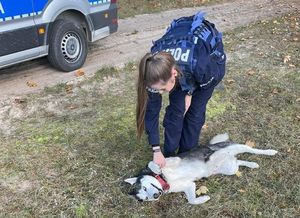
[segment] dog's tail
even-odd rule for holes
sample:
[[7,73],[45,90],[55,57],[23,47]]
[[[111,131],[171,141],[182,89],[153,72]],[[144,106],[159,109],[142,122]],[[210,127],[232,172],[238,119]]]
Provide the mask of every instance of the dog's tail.
[[225,134],[220,134],[215,136],[210,140],[209,144],[212,145],[222,142],[225,142],[229,140],[229,137],[227,133],[223,133]]

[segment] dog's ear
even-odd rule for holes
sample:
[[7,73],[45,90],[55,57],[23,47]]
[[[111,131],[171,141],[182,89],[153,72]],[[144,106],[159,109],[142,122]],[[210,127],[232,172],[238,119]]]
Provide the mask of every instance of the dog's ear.
[[137,179],[137,177],[132,177],[134,178],[130,178],[123,180],[126,182],[132,185],[136,183]]

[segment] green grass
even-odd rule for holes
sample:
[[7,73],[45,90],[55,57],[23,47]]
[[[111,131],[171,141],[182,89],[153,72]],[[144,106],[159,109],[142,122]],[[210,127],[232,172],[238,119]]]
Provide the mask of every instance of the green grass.
[[[160,217],[296,217],[299,212],[299,143],[299,99],[300,95],[299,62],[300,56],[299,43],[293,39],[299,30],[299,13],[280,17],[273,21],[257,23],[225,33],[224,41],[229,58],[224,84],[225,88],[216,91],[208,106],[207,127],[202,132],[201,142],[204,143],[217,133],[228,132],[232,140],[242,143],[252,139],[259,148],[273,148],[280,151],[274,158],[241,154],[241,158],[259,162],[260,168],[255,170],[241,169],[242,177],[215,176],[197,183],[208,187],[211,200],[203,205],[193,206],[187,204],[184,194],[174,193],[162,197],[159,202],[138,203],[127,196],[128,186],[123,183],[124,179],[133,175],[151,159],[151,152],[144,137],[141,143],[136,141],[135,124],[135,104],[136,100],[135,85],[137,74],[137,69],[134,63],[130,63],[123,69],[108,67],[101,69],[94,77],[67,88],[65,83],[51,88],[40,94],[28,95],[22,107],[24,111],[34,110],[25,117],[11,119],[11,127],[16,130],[10,136],[2,133],[0,141],[0,217],[41,217],[45,216],[90,217],[139,217],[143,216]],[[286,55],[291,55],[289,62],[282,61]],[[164,108],[167,104],[167,95],[164,95]],[[296,29],[292,26],[298,22]]]

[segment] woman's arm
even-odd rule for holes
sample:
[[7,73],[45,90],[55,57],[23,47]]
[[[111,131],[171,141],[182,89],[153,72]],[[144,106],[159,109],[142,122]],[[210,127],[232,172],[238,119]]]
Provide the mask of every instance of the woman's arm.
[[148,136],[148,141],[150,145],[159,145],[160,141],[159,136],[159,115],[162,103],[162,98],[161,94],[148,92],[148,99],[145,117],[145,127],[146,133]]
[[159,132],[159,115],[161,107],[162,102],[162,98],[161,94],[148,92],[148,99],[145,117],[145,129],[148,136],[148,141],[151,146],[152,144],[153,158],[154,163],[158,164],[161,168],[165,166],[165,158],[161,151],[159,144],[160,143]]

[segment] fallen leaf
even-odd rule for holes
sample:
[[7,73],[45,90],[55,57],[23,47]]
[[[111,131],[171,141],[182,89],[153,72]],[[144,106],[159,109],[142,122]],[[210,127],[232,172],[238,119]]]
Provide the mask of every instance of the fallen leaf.
[[206,194],[208,192],[208,188],[205,186],[200,186],[200,187],[196,192],[197,195]]
[[75,76],[78,77],[85,75],[85,73],[82,69],[78,69],[75,73]]
[[256,146],[254,141],[248,140],[244,143],[248,146],[251,147],[252,147],[252,148]]
[[73,85],[71,84],[69,84],[65,86],[65,89],[68,94],[74,93],[73,92]]
[[276,89],[273,89],[272,93],[274,94],[278,94],[278,92],[279,94],[278,89],[274,88]]
[[291,56],[290,55],[286,55],[283,60],[284,63],[286,63],[291,60]]
[[137,68],[136,64],[135,66],[134,64],[132,67],[132,70],[136,70]]
[[207,129],[208,127],[208,126],[205,122],[204,125],[202,127],[203,129]]
[[245,193],[247,191],[243,189],[241,189],[237,190],[241,193]]
[[290,22],[290,28],[295,29],[296,27],[296,23],[292,22],[291,24]]
[[238,171],[234,174],[238,177],[241,177],[242,175],[243,174],[239,171]]
[[251,70],[246,73],[251,76],[255,74],[255,71]]
[[300,102],[300,97],[296,99],[296,102]]
[[226,80],[228,84],[232,84],[235,83],[235,80],[231,79],[227,79],[229,80]]
[[73,104],[70,105],[66,107],[71,110],[78,108],[78,106]]
[[27,86],[32,87],[37,87],[38,86],[36,82],[32,81],[27,81],[26,85],[27,83]]
[[293,67],[291,68],[297,67],[293,64],[289,64],[289,67]]

